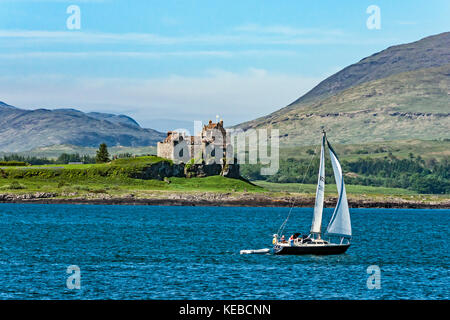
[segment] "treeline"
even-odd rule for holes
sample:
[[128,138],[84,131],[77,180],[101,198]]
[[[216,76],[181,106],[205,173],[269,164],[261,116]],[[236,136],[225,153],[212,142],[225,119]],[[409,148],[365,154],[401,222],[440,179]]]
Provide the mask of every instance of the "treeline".
[[[5,155],[2,157],[0,157],[0,166],[15,166],[36,165],[59,164],[67,164],[73,162],[81,162],[85,164],[91,164],[100,162],[106,162],[110,161],[109,156],[107,149],[104,149],[95,156],[85,155],[81,155],[78,153],[62,153],[58,158],[54,159],[49,158],[45,157],[27,156],[20,155],[16,154]],[[134,154],[128,153],[123,153],[112,156],[112,159],[127,158],[132,158]],[[97,158],[100,154],[101,161]]]
[[[342,165],[345,175],[345,180],[347,184],[363,185],[368,186],[379,186],[409,189],[424,194],[450,194],[450,162],[448,158],[441,161],[435,159],[423,160],[420,156],[416,157],[410,154],[408,159],[399,159],[389,153],[389,156],[384,158],[360,158],[354,161],[343,161]],[[287,183],[301,183],[316,184],[319,162],[318,158],[312,161],[308,160],[301,160],[289,158],[289,159],[280,160],[280,166],[279,170],[275,175],[269,176],[261,176],[260,171],[261,165],[241,165],[241,172],[242,176],[250,180],[265,180],[270,182]],[[334,183],[334,177],[330,161],[326,161],[326,178],[329,183]]]
[[22,163],[32,165],[60,164],[67,164],[70,162],[82,162],[86,164],[95,163],[96,158],[88,155],[81,155],[77,153],[71,154],[66,153],[62,153],[57,159],[50,159],[45,157],[25,156],[20,155],[16,154],[5,155],[2,157],[0,157],[0,162],[3,163],[17,163],[15,162]]

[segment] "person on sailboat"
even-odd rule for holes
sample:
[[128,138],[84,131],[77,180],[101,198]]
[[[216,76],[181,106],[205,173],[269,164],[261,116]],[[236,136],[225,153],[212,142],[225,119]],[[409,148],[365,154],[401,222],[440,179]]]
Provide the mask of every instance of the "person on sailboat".
[[272,243],[273,245],[277,244],[278,241],[277,238],[278,235],[276,234],[273,235],[273,239]]
[[289,239],[289,242],[291,246],[293,245],[294,237],[294,235],[291,235]]
[[286,236],[282,235],[281,240],[282,243],[286,242],[285,241],[285,237]]

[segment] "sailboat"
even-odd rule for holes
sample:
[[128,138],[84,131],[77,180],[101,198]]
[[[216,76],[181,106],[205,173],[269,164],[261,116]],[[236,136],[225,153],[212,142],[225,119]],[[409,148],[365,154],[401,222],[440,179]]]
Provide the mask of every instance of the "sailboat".
[[[350,242],[352,233],[350,215],[345,188],[342,169],[338,157],[327,139],[325,131],[323,132],[320,157],[320,161],[314,211],[310,233],[302,236],[298,233],[294,234],[288,241],[284,240],[284,236],[280,239],[278,239],[279,234],[275,234],[273,240],[273,249],[275,254],[292,255],[297,255],[310,254],[321,255],[340,254],[345,253],[350,246]],[[325,185],[325,143],[327,144],[329,151],[336,184],[338,191],[338,200],[335,208],[329,223],[324,238],[321,232]]]

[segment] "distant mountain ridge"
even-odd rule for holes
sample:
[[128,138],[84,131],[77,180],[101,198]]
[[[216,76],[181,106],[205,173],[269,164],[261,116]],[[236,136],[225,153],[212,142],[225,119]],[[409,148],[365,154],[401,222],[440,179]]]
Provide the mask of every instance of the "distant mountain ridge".
[[140,127],[140,125],[132,118],[128,116],[124,115],[118,115],[105,113],[93,112],[88,112],[87,115],[95,118],[101,120],[106,120],[115,123],[122,124],[126,124],[135,126]]
[[411,43],[390,47],[347,67],[326,79],[304,95],[289,105],[266,116],[235,126],[246,130],[252,128],[278,128],[280,132],[280,142],[285,145],[303,145],[315,143],[323,127],[329,130],[335,142],[354,143],[401,139],[433,139],[450,138],[449,128],[450,124],[450,32],[446,32]]
[[52,145],[70,144],[85,147],[95,147],[104,142],[111,146],[137,147],[154,145],[158,141],[164,138],[164,134],[155,130],[142,128],[135,120],[127,116],[95,112],[85,113],[75,109],[57,109],[51,110],[45,109],[25,110],[0,102],[0,151],[9,152],[19,152]]
[[17,109],[16,107],[9,105],[1,101],[0,102],[0,107],[13,109]]

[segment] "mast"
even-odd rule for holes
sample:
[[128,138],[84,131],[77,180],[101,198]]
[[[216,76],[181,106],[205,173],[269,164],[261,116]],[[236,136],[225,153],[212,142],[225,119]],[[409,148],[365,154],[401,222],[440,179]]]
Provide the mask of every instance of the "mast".
[[322,219],[323,207],[324,202],[325,180],[325,157],[324,153],[325,149],[326,134],[324,130],[323,133],[320,158],[317,188],[316,191],[316,195],[314,211],[310,233],[313,234],[317,234],[319,239],[320,239]]
[[334,211],[329,224],[327,228],[327,233],[331,235],[337,235],[343,237],[351,237],[352,233],[351,226],[350,216],[347,199],[344,182],[342,169],[338,158],[335,152],[327,140],[329,150],[338,193],[338,199],[337,204]]

